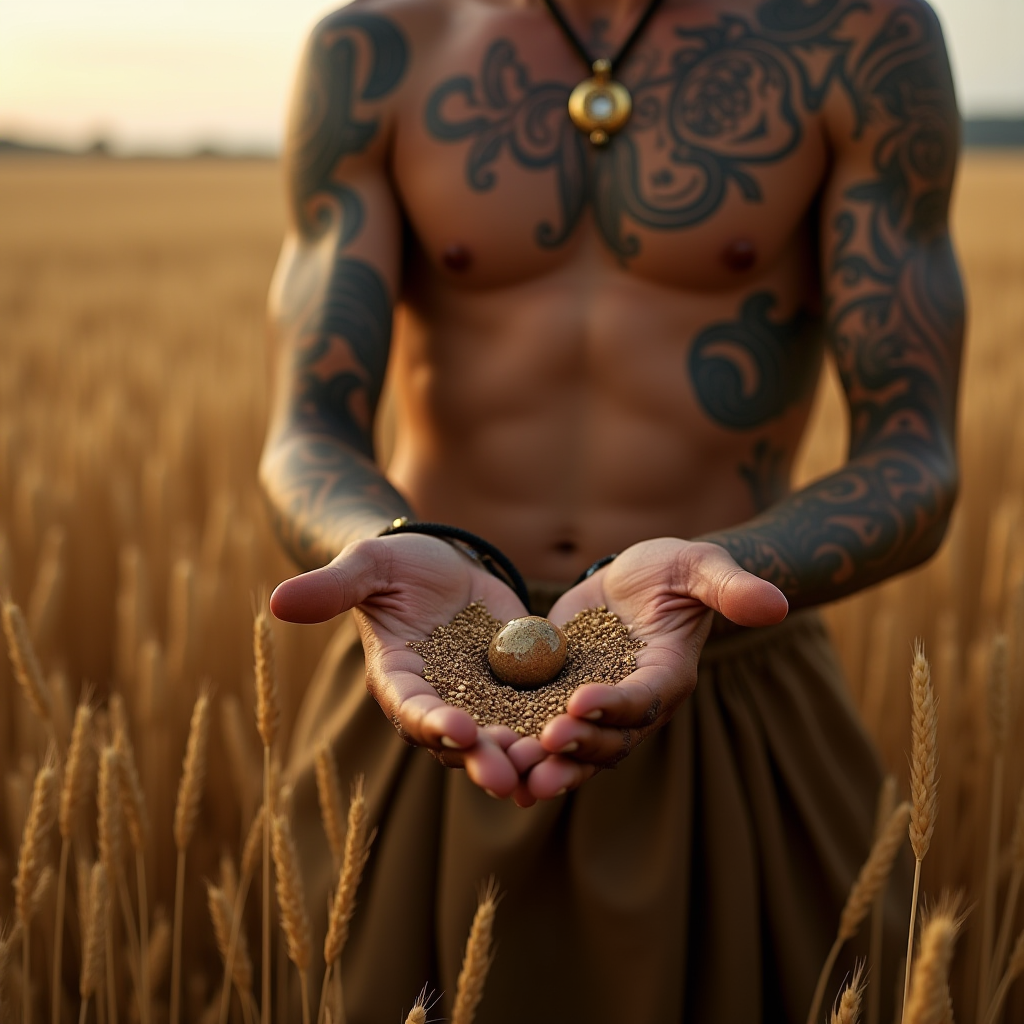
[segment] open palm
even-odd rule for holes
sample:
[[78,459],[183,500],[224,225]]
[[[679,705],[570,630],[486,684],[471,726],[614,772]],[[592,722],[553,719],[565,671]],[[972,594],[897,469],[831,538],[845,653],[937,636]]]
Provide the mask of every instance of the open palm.
[[647,736],[667,722],[696,687],[698,662],[715,610],[742,626],[763,626],[781,621],[789,609],[784,595],[771,584],[742,570],[725,550],[717,545],[666,538],[642,542],[629,548],[605,568],[564,594],[551,610],[550,618],[563,623],[581,610],[604,605],[630,627],[632,635],[645,641],[646,646],[636,653],[636,670],[615,686],[592,684],[579,687],[566,705],[566,713],[548,723],[538,738],[528,738],[513,745],[508,752],[522,774],[528,769],[528,791],[536,799],[550,798],[579,785],[602,767],[614,765]]
[[504,621],[527,613],[513,591],[451,544],[433,537],[410,533],[352,543],[327,566],[285,581],[272,594],[271,609],[278,618],[298,622],[321,622],[355,608],[365,653],[367,688],[405,740],[431,749],[446,765],[465,768],[473,782],[497,796],[510,796],[519,782],[519,773],[506,752],[518,737],[509,728],[480,729],[468,712],[445,703],[422,675],[423,661],[406,643],[427,637],[437,627],[447,623],[472,601],[483,600],[492,614]]

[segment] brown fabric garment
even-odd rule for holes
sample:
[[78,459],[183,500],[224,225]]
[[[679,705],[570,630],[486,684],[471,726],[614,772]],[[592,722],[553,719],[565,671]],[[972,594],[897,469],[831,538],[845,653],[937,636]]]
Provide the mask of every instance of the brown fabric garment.
[[[477,1018],[478,1024],[623,1024],[803,1022],[848,889],[869,849],[881,776],[878,761],[848,698],[831,645],[818,615],[804,611],[775,627],[712,638],[704,650],[696,693],[666,727],[635,750],[615,770],[602,772],[572,795],[525,810],[487,797],[460,772],[445,769],[427,752],[405,746],[364,689],[361,646],[351,617],[342,625],[315,678],[297,724],[291,761],[296,825],[311,910],[322,943],[332,864],[317,810],[313,760],[318,742],[330,736],[343,778],[365,772],[372,819],[380,825],[342,965],[348,1024],[391,1024],[402,1020],[424,982],[445,994],[434,1015],[448,1016],[479,884],[493,873],[505,894],[496,919],[497,952]],[[889,887],[883,971],[881,1020],[889,1021],[909,912],[909,854]],[[826,1007],[837,995],[855,952],[866,953],[867,921],[860,941],[843,956],[827,988]]]

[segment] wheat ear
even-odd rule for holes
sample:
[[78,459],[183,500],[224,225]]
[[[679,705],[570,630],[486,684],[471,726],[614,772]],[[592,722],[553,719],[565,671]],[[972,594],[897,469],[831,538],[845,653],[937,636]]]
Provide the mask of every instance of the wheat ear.
[[908,937],[903,1005],[905,1009],[909,996],[915,928],[922,862],[928,850],[934,830],[937,813],[937,703],[931,679],[930,666],[925,656],[922,642],[918,638],[914,643],[911,673],[912,730],[911,783],[912,810],[909,833],[915,857],[915,870]]
[[[142,1024],[149,1024],[151,1003],[148,970],[148,957],[143,954],[149,943],[148,902],[145,862],[145,850],[148,832],[148,818],[144,794],[128,729],[128,723],[123,698],[117,693],[110,698],[110,708],[114,726],[114,743],[119,755],[119,790],[124,818],[135,857],[140,940],[138,944],[139,950],[140,1015]],[[126,913],[130,918],[130,905],[126,905]]]
[[232,936],[233,902],[230,893],[223,887],[218,887],[208,882],[207,887],[208,906],[213,926],[218,949],[225,964],[225,977],[232,981],[238,993],[246,1024],[252,1024],[252,992],[253,968],[244,934],[238,937],[230,962],[228,956]]
[[86,694],[76,708],[60,797],[58,815],[59,830],[62,837],[56,906],[54,955],[51,990],[52,1023],[59,1024],[64,922],[68,863],[73,838],[79,826],[90,795],[96,770],[95,747],[93,733],[93,708]]
[[271,753],[280,718],[275,666],[275,649],[268,609],[262,600],[254,618],[253,646],[255,667],[257,727],[263,744],[264,761],[263,776],[263,805],[266,811],[263,822],[262,911],[261,1020],[261,1024],[269,1024],[271,996],[270,975],[270,872],[271,816],[274,808],[271,783]]
[[44,871],[48,837],[57,817],[59,796],[57,772],[52,764],[52,753],[36,774],[30,805],[23,832],[15,881],[15,908],[22,931],[23,973],[23,1024],[31,1024],[32,1012],[30,975],[30,924],[37,906],[36,895]]
[[[884,921],[884,901],[886,886],[884,882],[875,899],[872,911],[868,963],[881,978],[881,972],[883,931]],[[888,775],[884,780],[879,792],[876,808],[875,840],[880,836],[896,805],[897,799],[897,783],[894,776]],[[867,992],[867,1024],[878,1024],[880,1001],[880,982],[868,985],[865,981]]]
[[173,829],[177,855],[174,922],[172,948],[172,970],[170,1020],[171,1024],[178,1024],[180,1009],[182,925],[186,853],[194,831],[205,781],[209,715],[209,695],[202,691],[194,705],[176,803]]
[[993,637],[987,685],[989,727],[992,745],[991,793],[988,837],[981,920],[981,957],[979,969],[977,1019],[981,1020],[991,992],[990,981],[992,970],[993,940],[998,872],[999,837],[1004,778],[1004,755],[1008,729],[1007,645],[1005,636],[999,635]]
[[318,750],[315,759],[315,769],[317,788],[323,826],[333,858],[335,873],[341,870],[345,854],[345,839],[346,835],[345,818],[340,784],[334,759],[329,744],[324,742]]
[[959,899],[944,898],[935,910],[923,921],[920,947],[908,1000],[904,1008],[903,1021],[907,1024],[944,1024],[949,1006],[949,972],[957,936],[962,920],[959,914]]
[[994,986],[1003,966],[1008,949],[1012,926],[1016,915],[1016,910],[1024,877],[1024,788],[1022,788],[1017,805],[1010,849],[1012,868],[1010,882],[1004,906],[990,974],[990,990]]
[[808,1024],[815,1024],[819,1016],[826,986],[842,946],[857,933],[860,925],[871,910],[876,898],[888,879],[896,856],[903,842],[911,810],[909,803],[903,802],[893,811],[881,832],[876,839],[850,890],[841,914],[836,937],[819,975],[807,1018]]
[[15,677],[27,701],[38,719],[46,726],[55,745],[57,743],[51,697],[40,665],[31,641],[27,625],[21,607],[6,598],[0,604],[0,610],[10,658]]
[[[324,948],[324,955],[326,967],[320,1003],[322,1008],[325,1004],[329,980],[342,954],[348,938],[349,926],[355,906],[356,895],[374,837],[374,833],[368,834],[368,817],[364,788],[364,778],[360,773],[353,781],[342,854],[340,875],[330,910],[328,928]],[[333,768],[333,759],[328,752],[325,756],[330,760]]]
[[1017,938],[1005,972],[989,1004],[987,1013],[984,1019],[984,1024],[996,1024],[1004,1002],[1010,988],[1019,975],[1024,971],[1024,930],[1022,930]]
[[274,815],[273,826],[273,856],[277,885],[276,894],[281,913],[282,927],[287,940],[289,957],[298,969],[302,994],[303,1024],[310,1024],[308,988],[308,975],[311,959],[312,941],[297,853],[288,819],[284,814]]
[[830,1024],[858,1024],[865,985],[864,978],[864,962],[858,962],[855,967],[854,972],[847,986],[843,989],[837,1007],[833,1008]]
[[477,1009],[482,998],[487,975],[492,961],[492,945],[494,920],[499,897],[496,881],[492,877],[481,893],[471,927],[457,984],[451,1024],[472,1024]]
[[109,901],[107,887],[106,872],[101,861],[92,865],[88,894],[87,926],[82,938],[82,957],[79,988],[81,1000],[80,1024],[85,1024],[89,999],[97,994],[104,973],[105,925]]

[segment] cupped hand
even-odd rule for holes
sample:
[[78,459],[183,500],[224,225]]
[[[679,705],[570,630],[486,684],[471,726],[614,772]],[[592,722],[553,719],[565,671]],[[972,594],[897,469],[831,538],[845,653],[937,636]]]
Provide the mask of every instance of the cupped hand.
[[[636,745],[667,722],[696,687],[698,662],[715,610],[741,626],[767,626],[783,620],[789,608],[785,597],[775,586],[741,569],[724,548],[714,544],[665,538],[638,543],[620,554],[613,562],[563,595],[551,610],[550,619],[565,623],[581,610],[604,605],[630,627],[631,634],[647,644],[636,653],[636,670],[615,686],[588,684],[577,689],[566,705],[566,713],[549,722],[531,747],[524,740],[509,747],[511,758],[526,763],[529,755],[537,759],[530,769],[525,785],[533,799],[548,799],[576,787],[603,767],[610,767],[629,754]],[[538,758],[538,745],[545,753]]]
[[519,736],[507,728],[480,728],[468,712],[444,702],[422,675],[423,661],[406,643],[427,638],[436,627],[445,624],[474,600],[484,600],[490,613],[504,621],[527,613],[513,591],[455,547],[437,538],[411,533],[359,541],[350,545],[327,566],[287,580],[278,586],[271,597],[271,610],[280,619],[306,623],[323,621],[354,608],[366,655],[366,686],[405,741],[428,748],[447,767],[464,767],[472,781],[493,795],[507,798],[519,789],[521,770],[508,752]]

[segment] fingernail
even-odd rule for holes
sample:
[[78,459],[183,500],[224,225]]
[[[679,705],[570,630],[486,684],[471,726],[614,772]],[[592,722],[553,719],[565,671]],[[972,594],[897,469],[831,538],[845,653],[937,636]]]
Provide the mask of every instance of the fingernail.
[[565,795],[567,791],[567,787],[563,787],[557,791],[554,795],[556,798]]
[[485,793],[489,796],[496,800],[502,799],[495,792],[485,788]]
[[444,747],[451,749],[462,749],[463,745],[457,742],[447,735],[442,735],[441,742]]
[[588,720],[595,721],[602,719],[604,713],[602,709],[596,709],[587,713],[583,717]]
[[578,749],[579,745],[578,741],[571,741],[559,750],[559,754],[566,754],[571,753]]

